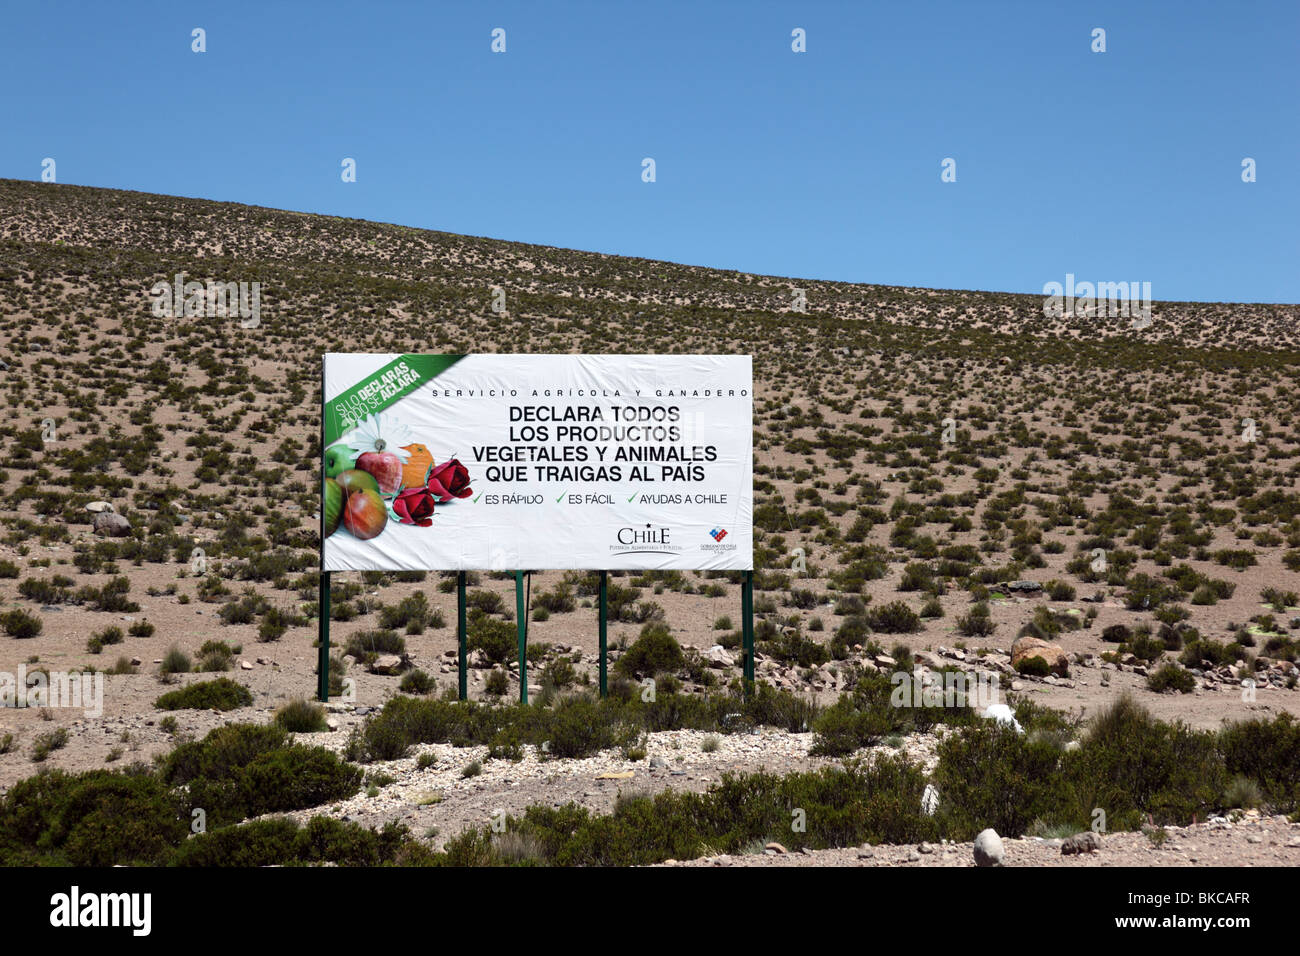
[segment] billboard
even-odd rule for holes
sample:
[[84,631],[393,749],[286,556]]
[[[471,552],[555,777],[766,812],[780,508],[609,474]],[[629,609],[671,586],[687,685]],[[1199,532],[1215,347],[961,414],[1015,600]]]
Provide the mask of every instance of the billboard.
[[752,363],[749,355],[459,355],[333,353],[324,355],[322,570],[676,569],[753,570]]

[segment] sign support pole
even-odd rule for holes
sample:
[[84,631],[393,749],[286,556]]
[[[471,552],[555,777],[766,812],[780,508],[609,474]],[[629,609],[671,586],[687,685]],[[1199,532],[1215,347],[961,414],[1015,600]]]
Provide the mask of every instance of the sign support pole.
[[607,683],[607,594],[608,572],[601,569],[599,576],[598,624],[599,640],[599,690],[601,699],[607,697],[608,692]]
[[320,457],[321,476],[319,485],[320,505],[319,539],[320,543],[320,568],[318,602],[318,680],[317,697],[323,703],[328,703],[330,686],[329,673],[330,658],[329,644],[331,573],[324,570],[325,526],[325,466],[324,462],[325,442],[325,363],[322,355],[320,376],[321,394]]
[[458,637],[458,699],[462,701],[467,700],[467,608],[466,595],[467,575],[465,571],[457,571]]
[[754,635],[753,612],[753,570],[746,570],[744,574],[742,586],[742,623],[743,645],[743,679],[745,695],[751,694],[754,680]]
[[517,630],[520,686],[520,704],[528,704],[527,665],[527,650],[526,629],[527,625],[524,594],[524,572],[517,570],[515,574]]
[[318,606],[318,684],[317,695],[320,702],[327,703],[329,699],[330,675],[330,649],[329,651],[331,572],[321,570],[319,581]]

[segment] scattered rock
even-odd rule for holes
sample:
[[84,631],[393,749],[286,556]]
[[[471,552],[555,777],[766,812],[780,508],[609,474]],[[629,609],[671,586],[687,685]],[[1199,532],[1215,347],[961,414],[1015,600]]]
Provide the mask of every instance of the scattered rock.
[[715,644],[709,648],[703,655],[711,667],[718,668],[727,668],[734,665],[734,661],[730,653],[720,645]]
[[113,512],[109,511],[97,514],[93,522],[93,529],[95,534],[117,537],[128,536],[131,532],[131,525],[128,519]]
[[1074,835],[1064,840],[1061,846],[1061,855],[1071,855],[1097,852],[1101,847],[1100,835],[1090,829]]
[[1065,651],[1060,646],[1032,636],[1017,637],[1012,646],[1011,665],[1014,667],[1022,661],[1037,657],[1043,659],[1054,674],[1063,677],[1068,676],[1069,662]]
[[399,673],[405,665],[402,656],[392,654],[378,655],[370,667],[372,673],[384,675],[393,675]]
[[999,836],[993,829],[989,828],[980,832],[975,839],[973,849],[974,858],[977,866],[984,867],[1000,866],[1004,858],[1004,849],[1003,844]]

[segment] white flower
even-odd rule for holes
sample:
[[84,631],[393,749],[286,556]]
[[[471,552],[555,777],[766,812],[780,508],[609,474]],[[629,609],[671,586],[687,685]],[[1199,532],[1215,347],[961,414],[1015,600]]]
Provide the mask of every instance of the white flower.
[[386,452],[394,454],[404,464],[409,460],[410,452],[404,450],[401,446],[411,444],[413,439],[410,429],[405,425],[390,416],[386,418],[379,412],[362,420],[344,441],[355,454]]

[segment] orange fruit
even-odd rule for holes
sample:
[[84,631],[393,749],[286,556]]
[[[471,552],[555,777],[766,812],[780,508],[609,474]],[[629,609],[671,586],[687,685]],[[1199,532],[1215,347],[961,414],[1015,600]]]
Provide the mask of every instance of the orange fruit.
[[424,445],[417,443],[402,446],[404,451],[410,452],[409,457],[402,470],[402,485],[407,488],[414,487],[421,487],[426,484],[429,472],[434,463],[432,455]]

